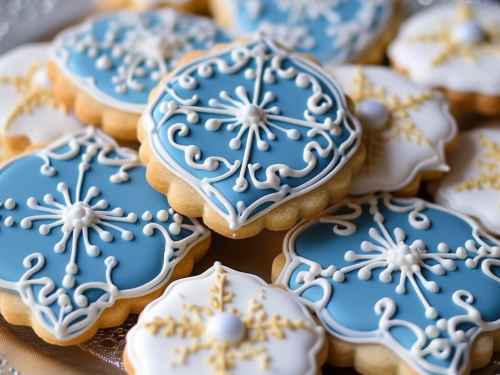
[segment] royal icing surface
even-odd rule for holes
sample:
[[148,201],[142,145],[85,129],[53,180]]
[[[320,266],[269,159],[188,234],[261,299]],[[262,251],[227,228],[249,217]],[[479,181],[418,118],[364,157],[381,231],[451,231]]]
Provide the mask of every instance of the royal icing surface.
[[445,146],[455,138],[457,133],[457,125],[449,113],[448,104],[441,94],[419,87],[403,76],[387,68],[382,67],[338,66],[330,71],[346,93],[356,104],[356,114],[363,127],[363,142],[367,151],[367,155],[364,167],[353,179],[350,192],[357,195],[380,191],[397,191],[407,186],[423,171],[449,171],[445,158]]
[[416,14],[406,21],[400,29],[399,35],[389,48],[388,53],[390,58],[395,65],[405,70],[414,82],[427,87],[438,87],[460,92],[476,92],[486,95],[495,96],[500,95],[500,71],[498,67],[500,63],[500,6],[483,4],[475,6],[463,2],[458,4],[445,4],[431,7]]
[[[348,112],[344,96],[338,86],[325,71],[301,56],[282,50],[266,39],[258,37],[253,40],[232,45],[227,48],[192,61],[182,67],[166,81],[144,115],[144,125],[157,158],[168,168],[193,186],[228,223],[231,229],[238,229],[286,201],[320,186],[337,172],[357,149],[360,141],[360,126]],[[354,130],[347,120],[354,124]]]
[[101,17],[93,18],[82,24],[62,32],[53,42],[52,58],[73,83],[93,97],[109,106],[129,112],[143,113],[150,91],[158,85],[160,79],[173,69],[179,60],[189,51],[209,49],[216,43],[229,42],[229,37],[206,18],[189,15],[170,9],[163,9],[144,13],[124,11]]
[[500,128],[479,128],[460,134],[458,149],[448,155],[451,171],[439,183],[435,195],[436,201],[443,205],[478,218],[487,230],[500,236],[500,228],[498,224],[500,219],[500,199],[499,195],[500,185]]
[[23,136],[28,138],[31,144],[48,144],[63,135],[83,128],[84,126],[72,113],[68,113],[64,106],[57,104],[54,98],[51,85],[45,70],[45,65],[50,46],[49,44],[42,43],[23,45],[1,56],[0,61],[0,115],[0,135],[7,137],[14,137]]
[[240,34],[247,34],[259,31],[287,47],[313,56],[324,64],[353,62],[371,47],[389,25],[396,1],[390,0],[240,0],[219,0],[234,17]]
[[500,243],[480,230],[474,221],[444,208],[418,199],[397,199],[385,193],[377,196],[370,195],[354,200],[346,200],[330,208],[318,219],[300,222],[288,235],[285,241],[286,264],[278,281],[314,309],[331,335],[351,343],[378,343],[390,348],[420,374],[461,374],[468,368],[470,352],[474,339],[482,332],[499,330],[500,326],[500,303],[495,296],[500,289]]
[[[145,169],[134,150],[118,147],[114,141],[96,129],[90,127],[65,137],[45,149],[18,157],[0,167],[0,288],[19,295],[45,330],[61,341],[78,337],[95,324],[103,310],[118,300],[146,295],[166,283],[174,267],[194,245],[210,235],[197,221],[177,214],[169,206],[165,197],[150,187],[145,178]],[[146,211],[155,214],[145,218]]]
[[158,375],[167,373],[178,375],[202,374],[227,375],[282,374],[287,375],[316,375],[318,371],[317,356],[324,344],[324,329],[317,326],[307,310],[297,300],[281,290],[268,286],[264,281],[253,275],[236,272],[217,263],[202,275],[180,280],[171,284],[162,297],[150,304],[141,315],[138,323],[127,335],[126,353],[137,374]]

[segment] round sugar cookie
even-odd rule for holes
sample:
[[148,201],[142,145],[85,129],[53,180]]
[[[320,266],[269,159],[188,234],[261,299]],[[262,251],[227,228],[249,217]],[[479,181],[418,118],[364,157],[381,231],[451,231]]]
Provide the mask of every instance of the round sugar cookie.
[[194,262],[204,256],[210,241],[210,233],[195,220],[176,213],[168,204],[164,195],[156,192],[146,181],[144,168],[136,151],[118,146],[115,141],[92,126],[64,137],[45,148],[12,159],[0,166],[0,291],[0,311],[8,322],[32,327],[47,342],[60,345],[72,345],[87,340],[100,328],[120,325],[131,312],[140,312],[150,301],[159,296],[170,281],[189,275]]
[[241,36],[259,32],[289,48],[312,56],[322,63],[328,65],[351,62],[366,63],[378,63],[383,60],[385,47],[390,39],[397,16],[397,0],[251,0],[210,0],[213,16],[221,25]]
[[169,203],[181,213],[203,218],[205,225],[230,238],[243,238],[255,235],[263,229],[282,230],[291,228],[298,218],[312,216],[324,209],[329,202],[340,199],[347,194],[352,174],[361,168],[364,156],[359,123],[349,112],[347,102],[338,84],[318,65],[307,57],[286,50],[263,36],[257,36],[228,45],[218,46],[209,53],[198,52],[187,56],[179,65],[178,69],[166,77],[154,92],[139,127],[139,139],[142,143],[141,158],[148,166],[148,180],[156,189],[169,195]]
[[457,124],[450,114],[448,103],[442,94],[419,86],[400,74],[385,67],[365,66],[345,66],[336,67],[329,70],[356,106],[356,115],[363,127],[363,140],[367,153],[364,167],[353,179],[350,194],[359,195],[381,191],[390,191],[405,195],[414,195],[418,192],[421,180],[431,180],[439,178],[449,170],[444,152],[456,146]]
[[388,54],[392,65],[398,70],[406,74],[419,85],[430,88],[437,88],[445,92],[454,113],[475,112],[483,115],[494,116],[500,114],[500,71],[498,67],[500,63],[500,7],[495,4],[482,3],[475,5],[464,2],[457,2],[432,6],[413,15],[403,23],[396,39],[389,45]]
[[124,362],[127,372],[132,375],[158,375],[167,373],[174,375],[203,374],[250,375],[271,373],[277,375],[320,375],[322,366],[326,358],[327,350],[324,329],[318,326],[309,312],[299,301],[282,290],[269,286],[257,276],[238,272],[217,263],[201,275],[180,280],[171,284],[162,297],[150,304],[141,315],[137,325],[129,331],[124,356]]
[[74,107],[76,113],[84,122],[102,127],[104,131],[119,140],[130,142],[136,141],[137,123],[141,113],[145,110],[150,90],[157,86],[161,78],[175,67],[178,61],[187,53],[193,50],[210,49],[216,43],[230,41],[229,37],[209,19],[180,12],[168,8],[143,13],[127,10],[91,18],[81,24],[68,29],[60,33],[53,42],[49,66],[49,75],[55,86],[55,94],[57,99],[69,107]]
[[286,236],[283,254],[277,257],[273,266],[273,278],[314,310],[328,333],[330,345],[329,362],[338,366],[354,366],[361,374],[432,375],[436,374],[453,375],[468,374],[471,369],[486,365],[490,360],[500,328],[500,302],[496,296],[499,291],[500,241],[483,232],[472,219],[437,205],[418,199],[397,199],[386,193],[342,201],[331,207],[315,220],[303,220]]
[[61,136],[84,128],[84,124],[62,104],[58,103],[55,99],[52,86],[48,78],[45,66],[49,53],[50,43],[35,43],[20,46],[0,56],[0,116],[0,143],[13,154],[21,153],[31,146],[41,146],[49,144]]

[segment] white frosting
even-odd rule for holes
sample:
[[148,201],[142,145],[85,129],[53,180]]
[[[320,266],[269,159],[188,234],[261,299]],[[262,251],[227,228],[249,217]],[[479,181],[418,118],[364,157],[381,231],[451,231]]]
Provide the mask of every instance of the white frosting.
[[[407,186],[423,171],[448,171],[445,156],[445,146],[453,140],[457,133],[457,125],[449,113],[447,102],[439,93],[432,94],[429,90],[419,87],[401,75],[387,68],[376,67],[340,66],[330,71],[346,92],[355,102],[359,101],[357,112],[367,112],[360,118],[365,131],[363,138],[368,154],[364,169],[353,178],[351,192],[356,195],[379,191],[396,191]],[[388,120],[385,120],[385,115],[375,103],[369,103],[374,99],[384,103],[389,110]],[[409,95],[420,103],[415,105],[409,105]],[[370,114],[376,117],[366,121],[362,120]],[[409,133],[405,131],[411,124],[415,125]],[[428,95],[424,101],[417,98],[422,95]],[[385,126],[380,128],[382,122],[386,122]],[[366,129],[373,129],[370,134]],[[358,91],[364,86],[363,92]]]
[[[316,356],[324,344],[324,329],[317,326],[307,310],[295,298],[279,289],[271,287],[256,276],[237,272],[217,264],[201,275],[177,281],[169,286],[163,296],[149,305],[141,315],[138,324],[128,333],[126,353],[137,374],[146,375],[158,375],[167,373],[175,375],[210,374],[253,375],[257,374],[290,375],[316,375],[318,371]],[[226,352],[226,369],[215,369],[208,359],[213,355]],[[232,344],[226,351],[216,346]],[[166,327],[163,323],[168,320],[175,326]],[[226,284],[219,283],[221,275],[226,278]],[[186,329],[184,337],[180,334],[181,326]],[[232,355],[237,352],[243,356],[239,359]],[[297,325],[295,329],[287,328],[288,324]],[[259,330],[252,328],[258,326],[266,327]],[[197,335],[194,330],[201,330],[202,334]],[[185,358],[185,363],[179,363],[180,358]],[[166,333],[171,327],[174,331],[170,334]]]
[[[436,190],[435,198],[438,203],[463,213],[477,217],[488,231],[500,236],[500,180],[500,164],[498,163],[500,139],[500,128],[479,128],[461,134],[458,147],[448,156],[451,170],[440,182]],[[482,144],[482,140],[486,140],[492,145]]]
[[[459,6],[450,4],[444,4],[437,6],[431,7],[416,14],[405,22],[400,29],[398,36],[389,48],[388,53],[390,58],[395,65],[407,71],[412,80],[426,87],[442,87],[459,92],[477,92],[484,95],[495,96],[500,95],[500,7],[492,5],[471,6],[474,19],[461,21],[459,15]],[[446,50],[444,32],[450,33],[450,39],[463,42],[460,46],[472,46],[474,60],[469,59],[467,52],[462,54],[450,53],[450,58],[439,64],[433,66],[433,61]],[[496,41],[489,43],[475,44],[479,40],[480,31],[494,30]],[[435,41],[417,41],[412,38],[432,35]],[[480,30],[477,25],[481,26]]]
[[[83,124],[72,114],[65,114],[59,106],[55,108],[49,105],[32,106],[32,113],[22,113],[16,116],[9,122],[9,118],[13,112],[23,101],[27,94],[17,92],[13,84],[0,82],[0,132],[1,136],[13,137],[26,136],[32,144],[47,144],[66,134],[83,128]],[[32,79],[32,84],[45,88],[50,87],[50,83],[43,67],[49,52],[50,44],[41,43],[23,45],[3,55],[0,59],[0,77],[11,78],[18,76],[25,77],[31,67],[38,63],[42,66]]]

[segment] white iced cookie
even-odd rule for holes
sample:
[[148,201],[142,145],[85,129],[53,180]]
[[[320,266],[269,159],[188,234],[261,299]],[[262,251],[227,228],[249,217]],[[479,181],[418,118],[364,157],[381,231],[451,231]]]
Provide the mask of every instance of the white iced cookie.
[[83,128],[83,124],[72,114],[67,111],[65,107],[57,103],[54,98],[51,85],[46,73],[45,64],[49,49],[49,44],[40,43],[23,45],[1,56],[0,62],[0,142],[6,148],[16,152],[20,152],[30,145],[47,145],[63,135]]
[[500,193],[500,128],[479,128],[460,134],[458,146],[454,152],[450,153],[448,158],[451,171],[438,185],[435,194],[435,198],[437,202],[445,206],[478,218],[485,228],[496,235],[500,235]]
[[[458,4],[447,4],[431,7],[418,13],[406,21],[401,28],[398,36],[389,48],[388,52],[391,62],[396,68],[405,72],[415,82],[426,87],[440,88],[447,92],[453,109],[461,112],[474,111],[487,115],[500,114],[500,108],[496,104],[500,104],[500,6],[483,4],[475,6],[465,3]],[[481,96],[478,101],[475,95]]]
[[353,178],[351,190],[351,194],[364,194],[379,191],[395,191],[412,194],[418,190],[420,179],[435,179],[448,170],[445,158],[445,149],[455,139],[457,132],[456,123],[449,113],[448,105],[443,95],[418,86],[403,76],[387,68],[381,67],[366,67],[345,65],[329,70],[345,92],[356,104],[356,115],[363,127],[363,141],[367,151],[367,157],[362,171]]
[[180,280],[170,285],[162,297],[150,304],[141,315],[138,324],[129,332],[124,357],[125,368],[129,374],[158,375],[167,373],[174,375],[206,374],[221,375],[255,375],[259,374],[288,375],[318,375],[326,355],[324,329],[317,325],[306,308],[293,297],[281,290],[267,285],[264,281],[253,275],[236,272],[217,263],[202,275]]

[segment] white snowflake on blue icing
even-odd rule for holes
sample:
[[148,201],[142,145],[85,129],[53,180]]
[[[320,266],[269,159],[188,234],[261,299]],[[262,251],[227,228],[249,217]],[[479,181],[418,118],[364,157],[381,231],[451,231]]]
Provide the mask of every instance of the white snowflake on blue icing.
[[421,374],[462,374],[468,366],[471,347],[476,337],[481,333],[500,329],[500,304],[495,296],[500,290],[500,243],[480,230],[472,220],[443,208],[418,199],[396,199],[386,193],[376,196],[372,195],[338,204],[329,209],[316,220],[302,222],[290,232],[287,238],[287,263],[278,281],[313,307],[331,334],[349,342],[358,343],[372,342],[387,345]]
[[54,56],[56,61],[63,70],[69,73],[75,82],[95,96],[116,106],[121,106],[128,111],[142,112],[151,90],[156,87],[160,79],[173,69],[179,60],[186,54],[194,50],[203,50],[210,49],[217,43],[229,41],[229,38],[208,19],[184,14],[168,8],[158,11],[142,13],[127,11],[120,12],[113,15],[97,18],[63,32],[54,43]]
[[353,130],[347,120],[353,121],[347,111],[344,97],[337,85],[325,72],[308,60],[280,49],[266,39],[258,38],[248,42],[234,45],[220,52],[203,57],[184,66],[168,80],[146,113],[145,126],[151,139],[150,143],[162,162],[192,184],[229,223],[232,229],[237,229],[284,201],[318,186],[336,173],[356,150],[359,143],[359,124]]
[[8,213],[13,222],[2,226],[0,233],[0,288],[18,293],[45,329],[60,340],[69,340],[80,335],[95,324],[102,311],[120,299],[148,295],[167,281],[173,268],[192,247],[208,236],[208,232],[194,220],[175,213],[168,205],[165,196],[153,190],[145,180],[145,169],[134,150],[121,148],[111,139],[95,128],[89,128],[69,136],[44,149],[9,162],[0,169],[0,200],[4,203],[0,208]]
[[324,64],[339,63],[353,61],[365,52],[387,26],[393,12],[394,2],[389,0],[225,0],[236,3],[238,26],[244,34],[259,30],[275,40],[292,49],[311,54]]

